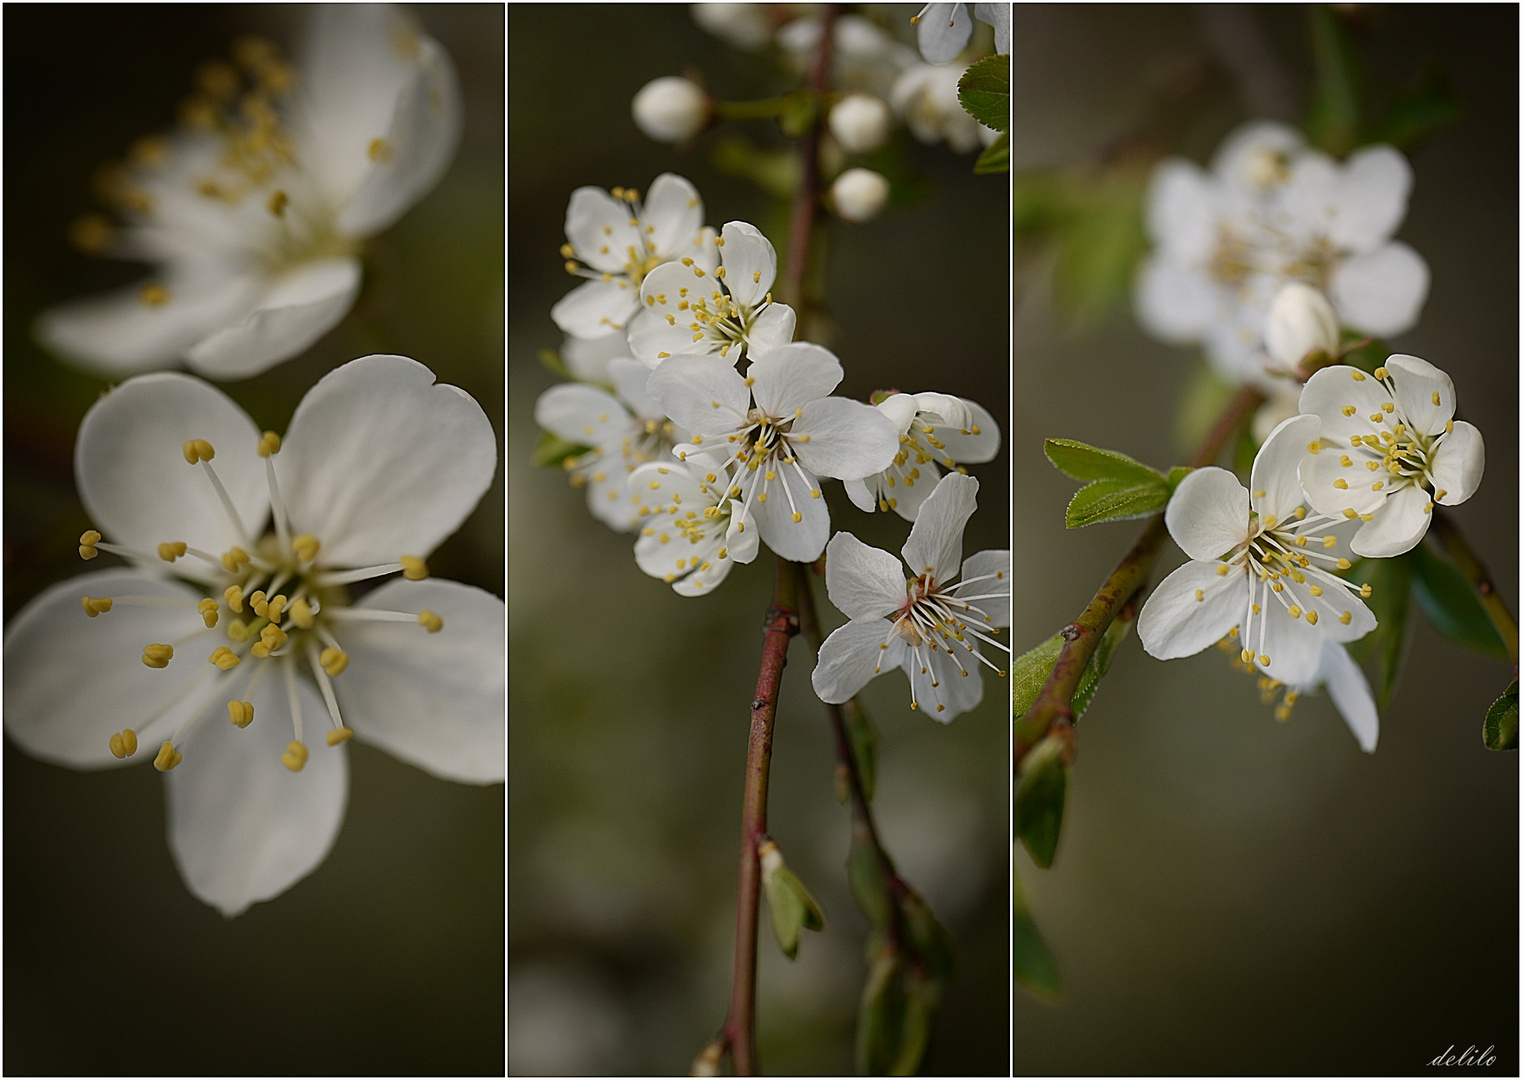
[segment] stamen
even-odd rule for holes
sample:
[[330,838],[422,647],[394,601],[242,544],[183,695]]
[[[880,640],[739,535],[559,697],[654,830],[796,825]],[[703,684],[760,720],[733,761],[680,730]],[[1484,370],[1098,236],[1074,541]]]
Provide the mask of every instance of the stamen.
[[226,671],[239,665],[242,660],[226,646],[219,646],[210,655],[209,662],[221,670]]
[[227,702],[230,723],[241,729],[248,727],[254,717],[254,708],[251,702],[231,700]]
[[149,668],[162,669],[167,667],[174,654],[173,646],[169,644],[149,644],[143,649],[142,662]]
[[88,617],[95,618],[100,614],[111,610],[113,603],[112,598],[93,598],[87,595],[82,597],[83,610]]
[[188,545],[184,542],[165,542],[157,545],[157,553],[160,559],[166,562],[173,563],[176,559],[185,556]]
[[444,624],[442,618],[432,611],[425,609],[418,614],[417,619],[418,624],[424,628],[431,634],[442,630]]
[[415,556],[403,555],[399,560],[405,579],[413,581],[425,580],[429,575],[428,567],[423,559]]
[[281,761],[291,772],[300,772],[307,760],[309,755],[306,747],[301,741],[293,740],[288,744],[286,752],[281,755]]
[[99,553],[96,546],[101,541],[102,537],[100,533],[92,529],[85,532],[80,536],[79,545],[79,554],[82,559],[87,561],[96,558]]
[[183,758],[181,754],[175,750],[174,745],[166,740],[162,745],[154,761],[155,768],[161,772],[168,772],[182,762]]
[[138,742],[136,734],[132,729],[128,728],[117,734],[110,736],[109,747],[113,755],[119,759],[123,759],[135,753],[138,747]]
[[347,668],[349,661],[349,655],[339,648],[330,646],[322,651],[318,659],[318,666],[330,676],[337,677]]
[[317,538],[309,534],[301,534],[292,539],[291,544],[292,549],[300,558],[304,562],[310,562],[314,561],[320,548],[320,543]]
[[[198,611],[208,629],[214,628],[217,624],[219,616],[219,610],[216,601],[208,597],[201,600],[198,605]],[[109,610],[109,602],[107,610]]]

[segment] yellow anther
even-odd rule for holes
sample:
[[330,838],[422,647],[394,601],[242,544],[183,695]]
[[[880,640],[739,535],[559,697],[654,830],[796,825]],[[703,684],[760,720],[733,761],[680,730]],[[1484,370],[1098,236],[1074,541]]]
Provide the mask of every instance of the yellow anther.
[[166,304],[171,298],[171,293],[165,286],[155,283],[144,287],[140,294],[140,299],[143,304],[149,307],[157,307]]
[[1310,610],[1305,613],[1305,617],[1308,624],[1315,625],[1319,620],[1319,615],[1317,611],[1313,610]]
[[1299,506],[1294,512],[1295,516],[1297,520],[1303,520],[1307,516],[1307,512],[1304,506]]
[[230,723],[239,728],[247,728],[254,718],[254,708],[252,703],[246,701],[228,700],[227,705]]
[[193,439],[185,442],[182,448],[183,455],[187,463],[194,465],[201,461],[209,461],[214,458],[215,452],[211,444],[203,439]]
[[1339,478],[1333,481],[1333,486],[1338,489],[1344,490],[1348,489],[1348,484],[1346,480],[1342,478]]
[[1346,570],[1351,568],[1351,564],[1349,560],[1345,558],[1339,558],[1336,567],[1340,570]]
[[322,651],[319,658],[319,664],[330,677],[337,677],[345,670],[349,662],[349,655],[342,650],[331,646]]
[[1218,576],[1226,576],[1229,571],[1229,564],[1221,563],[1217,565],[1216,572]]
[[283,646],[288,640],[288,635],[276,625],[272,623],[263,627],[260,633],[260,639],[269,651],[274,651]]
[[338,745],[347,741],[353,736],[353,730],[347,727],[342,727],[328,732],[325,738],[326,744],[331,747]]
[[172,769],[182,762],[183,758],[181,754],[177,752],[171,742],[166,741],[162,745],[154,761],[155,768],[161,772],[166,772]]
[[169,644],[149,644],[143,649],[142,662],[150,668],[161,669],[166,667],[174,654],[173,646]]
[[408,580],[417,581],[426,579],[429,575],[429,570],[423,559],[409,555],[403,555],[398,560],[403,569],[403,576]]
[[138,742],[135,732],[131,729],[126,729],[120,733],[111,735],[109,742],[109,747],[113,755],[119,759],[123,759],[134,754],[138,746]]
[[115,237],[115,231],[109,220],[102,214],[86,214],[76,219],[70,226],[68,235],[71,242],[76,248],[88,254],[100,254],[109,248]]
[[[1359,515],[1360,520],[1367,522],[1373,519],[1373,513],[1364,513]],[[1430,509],[1430,503],[1429,505],[1429,511]]]
[[1366,380],[1366,376],[1360,371],[1353,369],[1351,375],[1354,381],[1361,382]]
[[264,618],[267,605],[267,598],[265,593],[261,590],[257,590],[251,594],[247,598],[249,606],[257,615]]
[[79,553],[81,558],[88,561],[97,557],[99,553],[95,545],[99,543],[102,538],[100,532],[93,530],[88,530],[79,537]]
[[443,629],[443,621],[441,617],[432,611],[426,609],[418,613],[418,623],[430,633],[436,633]]
[[228,625],[226,635],[228,639],[240,643],[247,641],[251,633],[249,624],[238,620],[231,620]]
[[282,190],[276,190],[271,196],[268,201],[267,206],[270,212],[277,217],[282,217],[289,202],[289,196]]
[[292,549],[304,563],[314,561],[320,548],[320,541],[315,537],[309,534],[300,534],[292,539]]
[[370,160],[378,162],[385,162],[390,160],[393,155],[391,144],[383,138],[377,137],[370,142],[367,149],[367,154]]
[[1265,515],[1263,521],[1263,529],[1272,529],[1276,527],[1278,523],[1278,519],[1272,515]]
[[1346,455],[1341,455],[1339,460],[1342,467],[1346,468],[1351,466],[1352,462],[1350,457]]
[[281,594],[268,600],[265,610],[261,614],[270,619],[272,624],[278,623],[281,615],[289,601],[285,595]]
[[307,749],[302,742],[294,740],[288,744],[286,752],[281,755],[281,761],[291,772],[300,772],[309,757]]
[[1374,374],[1375,378],[1381,380],[1388,378],[1389,374],[1388,369],[1382,366],[1375,369]]
[[240,614],[243,610],[243,594],[240,586],[232,585],[225,589],[223,595],[225,601],[232,612]]
[[1324,594],[1324,590],[1319,586],[1312,583],[1309,587],[1310,594],[1314,597],[1318,597]]
[[203,598],[198,605],[198,609],[207,629],[214,628],[217,624],[219,616],[219,610],[217,602],[210,598]]
[[1372,461],[1367,461],[1365,464],[1368,471],[1377,472],[1379,467],[1379,463]]
[[1339,615],[1339,620],[1343,625],[1347,625],[1351,623],[1352,619],[1351,611],[1345,610]]
[[1434,499],[1440,501],[1448,493],[1446,489],[1439,489],[1435,492]]
[[108,597],[96,598],[87,595],[82,597],[82,607],[88,617],[95,618],[100,614],[111,610],[113,603],[112,599]]
[[210,654],[209,662],[223,671],[229,670],[239,665],[241,659],[225,646],[220,646]]
[[1372,594],[1372,584],[1364,583],[1360,589],[1360,596],[1363,598],[1369,598]]
[[289,615],[292,623],[299,628],[304,630],[311,629],[315,621],[314,615],[308,602],[305,597],[299,597],[290,604]]
[[1347,405],[1342,408],[1342,412],[1344,416],[1352,416],[1357,411],[1355,405]]
[[1239,635],[1238,627],[1234,626],[1228,631],[1228,639],[1236,639]]
[[[240,572],[243,566],[247,565],[250,560],[249,554],[241,548],[234,546],[221,555],[221,563],[224,571],[235,574]],[[241,611],[241,607],[234,606],[233,611]],[[240,591],[240,604],[241,602],[241,589]]]
[[173,563],[177,558],[185,555],[188,546],[183,542],[165,542],[157,545],[157,552],[160,558],[164,561]]
[[1267,667],[1271,665],[1271,658],[1266,654],[1260,654],[1259,659],[1264,667]]
[[1386,413],[1393,413],[1395,409],[1395,406],[1393,402],[1385,402],[1381,407],[1382,411]]
[[1297,605],[1291,605],[1288,610],[1290,617],[1298,619],[1302,614],[1304,610]]
[[1195,589],[1195,597],[1198,602],[1203,602],[1204,598],[1204,593],[1202,589]]
[[1351,446],[1356,447],[1362,445],[1362,436],[1355,434],[1350,436],[1349,437],[1349,442]]
[[1342,512],[1345,517],[1349,520],[1357,519],[1359,516],[1358,512],[1352,508],[1345,508]]
[[1377,424],[1383,422],[1385,416],[1380,412],[1376,412],[1369,415],[1370,421]]
[[[1431,514],[1435,504],[1429,500],[1424,507],[1423,514]],[[1373,515],[1366,515],[1365,520],[1371,519]]]
[[1256,655],[1253,650],[1243,649],[1240,654],[1240,658],[1243,663],[1251,663]]
[[1310,454],[1319,454],[1321,447],[1320,441],[1313,441],[1307,444],[1307,449]]
[[1445,424],[1445,433],[1451,434],[1453,430],[1454,424],[1450,418]]
[[800,523],[802,520],[802,514],[795,511],[791,516],[792,521],[795,523]]
[[1324,549],[1331,549],[1335,547],[1337,543],[1337,537],[1329,535],[1322,538],[1323,545]]

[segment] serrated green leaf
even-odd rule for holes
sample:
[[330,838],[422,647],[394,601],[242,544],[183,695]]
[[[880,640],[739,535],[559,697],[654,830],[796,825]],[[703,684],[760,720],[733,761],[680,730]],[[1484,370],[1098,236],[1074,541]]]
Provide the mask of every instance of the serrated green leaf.
[[537,467],[543,467],[560,465],[567,459],[589,451],[589,447],[568,441],[548,432],[542,432],[531,455],[531,464]]
[[1305,126],[1307,135],[1318,148],[1337,156],[1346,155],[1358,145],[1363,103],[1362,79],[1359,62],[1352,43],[1330,4],[1315,4],[1310,9],[1312,52],[1316,76],[1316,83]]
[[574,380],[574,376],[565,365],[558,352],[552,349],[545,348],[538,351],[538,359],[543,366],[559,377],[570,380]]
[[1165,480],[1157,475],[1151,483],[1138,484],[1122,480],[1097,480],[1078,490],[1068,505],[1065,516],[1066,528],[1073,529],[1107,521],[1127,520],[1150,516],[1166,507],[1171,494]]
[[1017,874],[1013,879],[1013,925],[1012,948],[1013,972],[1015,980],[1041,998],[1054,1002],[1060,995],[1060,982],[1055,964],[1026,907]]
[[1010,102],[1010,55],[1003,54],[984,58],[971,65],[958,82],[958,97],[965,111],[981,123],[999,132],[1007,132],[1009,128]]
[[1348,574],[1350,580],[1371,586],[1371,595],[1365,602],[1378,620],[1375,629],[1348,647],[1351,654],[1361,663],[1371,658],[1375,659],[1376,677],[1374,689],[1381,709],[1388,704],[1395,686],[1408,640],[1409,601],[1414,558],[1409,553],[1393,558],[1360,559]]
[[1010,145],[1008,132],[1002,132],[996,140],[984,148],[974,163],[973,173],[977,175],[984,175],[1006,173],[1010,168]]
[[892,898],[877,853],[870,844],[853,839],[847,862],[849,884],[858,906],[873,927],[886,927],[891,916]]
[[1075,479],[1090,480],[1124,480],[1137,484],[1151,483],[1163,478],[1160,472],[1124,454],[1091,446],[1075,440],[1063,439],[1046,439],[1043,446],[1044,453],[1056,468]]
[[1518,747],[1518,682],[1514,678],[1507,690],[1488,708],[1481,735],[1487,748],[1496,751],[1515,751]]
[[868,803],[873,799],[875,788],[875,765],[878,736],[868,715],[854,697],[840,706],[841,713],[856,765],[856,770],[863,796]]
[[778,865],[763,872],[763,884],[774,933],[783,952],[790,959],[795,959],[802,929],[820,930],[824,927],[824,916],[819,906],[807,889],[790,869],[783,865]]
[[1425,544],[1420,544],[1412,550],[1415,576],[1411,590],[1426,618],[1440,633],[1456,643],[1502,660],[1509,659],[1508,650],[1469,584],[1458,570],[1437,555]]
[[1022,763],[1016,782],[1013,797],[1013,832],[1025,845],[1033,861],[1042,868],[1050,868],[1054,857],[1064,808],[1067,771],[1062,759],[1060,746],[1055,739],[1048,738],[1031,750]]

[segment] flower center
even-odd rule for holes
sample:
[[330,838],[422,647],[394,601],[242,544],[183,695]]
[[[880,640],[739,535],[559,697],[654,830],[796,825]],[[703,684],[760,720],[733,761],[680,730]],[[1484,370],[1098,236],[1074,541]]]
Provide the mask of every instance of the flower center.
[[[903,641],[922,676],[929,676],[930,695],[936,712],[945,711],[945,703],[939,700],[941,683],[932,654],[943,653],[954,665],[962,678],[971,674],[962,657],[967,655],[989,667],[1002,677],[1007,673],[981,654],[980,645],[985,644],[1009,652],[1009,647],[996,639],[1000,629],[992,626],[992,616],[974,602],[1005,595],[999,591],[981,595],[963,595],[960,590],[975,584],[1004,578],[1000,571],[993,574],[966,579],[950,586],[943,586],[928,572],[905,582],[905,597],[892,621],[888,637],[880,647],[884,651],[895,636]],[[911,709],[919,709],[915,680],[911,677]]]

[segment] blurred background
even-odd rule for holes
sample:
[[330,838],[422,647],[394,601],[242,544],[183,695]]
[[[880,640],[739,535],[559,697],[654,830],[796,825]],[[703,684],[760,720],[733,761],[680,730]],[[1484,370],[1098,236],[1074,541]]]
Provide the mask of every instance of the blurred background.
[[[6,742],[4,764],[5,1072],[42,1074],[498,1073],[503,1069],[503,787],[447,784],[360,743],[350,745],[351,799],[346,823],[328,860],[285,894],[229,922],[186,892],[165,846],[162,782],[150,767],[82,774],[37,763]],[[57,363],[32,341],[29,327],[41,307],[138,280],[142,266],[85,257],[65,241],[70,221],[92,209],[91,174],[138,137],[169,128],[200,61],[227,57],[232,40],[249,32],[269,36],[289,55],[305,17],[299,6],[38,6],[5,10],[4,611],[9,618],[45,586],[79,572],[76,536],[90,525],[73,489],[72,454],[77,424],[107,383]],[[501,437],[503,426],[503,7],[429,4],[416,17],[454,58],[464,94],[464,137],[452,166],[434,191],[367,247],[364,290],[352,314],[306,354],[256,378],[225,386],[261,427],[283,431],[302,393],[337,364],[375,351],[408,354],[478,399]],[[433,573],[503,594],[503,486],[499,477],[468,522],[429,559]]]
[[[733,950],[736,867],[746,735],[772,575],[770,553],[734,570],[715,597],[684,598],[635,567],[632,538],[597,523],[560,469],[533,468],[535,399],[558,380],[535,356],[562,343],[549,308],[573,286],[559,255],[566,204],[578,185],[644,189],[664,170],[687,176],[704,197],[706,222],[751,221],[783,248],[780,206],[748,181],[714,167],[714,146],[738,134],[762,151],[784,146],[772,122],[731,123],[681,149],[648,141],[632,124],[629,101],[653,77],[690,72],[722,99],[754,99],[795,87],[770,50],[747,54],[698,30],[685,5],[513,6],[509,12],[509,629],[509,1070],[515,1073],[683,1073],[724,1022]],[[828,341],[846,369],[839,393],[862,400],[876,388],[955,393],[979,401],[1004,423],[1009,395],[1007,178],[971,175],[973,155],[917,144],[900,131],[877,166],[895,176],[896,205],[866,227],[830,221],[823,233]],[[961,966],[944,999],[926,1071],[1002,1074],[1009,1068],[1007,683],[987,679],[984,705],[945,727],[909,710],[905,677],[889,672],[866,688],[865,702],[881,734],[875,810],[886,849],[952,932]],[[833,797],[834,748],[827,715],[808,684],[812,663],[799,639],[782,685],[772,762],[769,830],[828,913],[825,932],[807,934],[791,964],[761,927],[758,1013],[760,1066],[770,1073],[851,1073],[855,1012],[866,972],[862,956],[866,925],[845,883],[849,814]],[[1008,544],[1007,455],[971,469],[982,485],[965,552]],[[896,553],[908,534],[897,516],[860,514],[832,482],[824,486],[834,526]],[[907,42],[914,6],[892,5],[867,12]],[[817,590],[827,631],[842,620]]]
[[[1417,618],[1415,632],[1373,756],[1363,754],[1326,697],[1303,697],[1287,723],[1276,724],[1253,684],[1216,651],[1161,664],[1128,641],[1082,723],[1054,869],[1038,871],[1020,847],[1014,867],[1061,975],[1065,998],[1055,1006],[1015,993],[1014,1071],[1024,1074],[1412,1074],[1448,1048],[1495,1046],[1494,1073],[1514,1076],[1518,1065],[1518,757],[1486,751],[1479,736],[1486,708],[1513,676],[1507,665],[1460,649]],[[1205,163],[1222,137],[1247,118],[1301,119],[1314,81],[1307,7],[1019,6],[1014,10],[1013,164],[1018,178],[1041,177],[1090,202],[1079,251],[1016,240],[1014,487],[1020,497],[1014,543],[1022,565],[1060,570],[1017,575],[1015,648],[1031,648],[1076,615],[1141,529],[1138,521],[1064,531],[1063,508],[1077,486],[1042,457],[1044,437],[1075,437],[1166,467],[1191,456],[1173,431],[1180,398],[1202,358],[1144,337],[1131,314],[1127,287],[1140,242],[1140,201],[1152,159],[1171,151]],[[1432,285],[1419,326],[1389,344],[1435,363],[1454,379],[1462,415],[1482,429],[1488,454],[1483,487],[1452,514],[1517,611],[1518,113],[1516,8],[1335,5],[1368,79],[1371,108],[1417,92],[1458,103],[1457,117],[1408,151],[1416,182],[1400,233],[1431,265]],[[1158,581],[1183,559],[1168,543],[1152,580]]]

